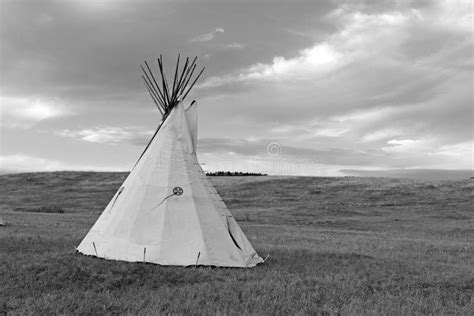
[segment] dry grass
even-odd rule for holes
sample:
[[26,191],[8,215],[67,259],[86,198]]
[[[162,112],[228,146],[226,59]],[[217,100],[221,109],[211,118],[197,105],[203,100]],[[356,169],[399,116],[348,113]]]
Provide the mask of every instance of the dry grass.
[[[265,264],[252,269],[237,269],[185,268],[107,261],[74,254],[74,250],[126,175],[122,173],[85,173],[64,172],[0,176],[0,214],[11,224],[0,229],[0,309],[13,314],[117,314],[189,313],[194,314],[293,314],[297,313],[388,314],[474,314],[474,214],[472,206],[472,180],[436,182],[394,179],[366,178],[219,177],[212,180],[260,255],[270,254],[270,258]],[[23,212],[27,210],[54,209],[59,204],[65,213]]]

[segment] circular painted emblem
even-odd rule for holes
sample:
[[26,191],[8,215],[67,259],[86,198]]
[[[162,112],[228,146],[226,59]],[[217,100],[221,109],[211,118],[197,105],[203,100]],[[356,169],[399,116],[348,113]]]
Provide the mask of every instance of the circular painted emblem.
[[174,187],[173,190],[173,194],[179,196],[183,194],[183,189],[180,187]]

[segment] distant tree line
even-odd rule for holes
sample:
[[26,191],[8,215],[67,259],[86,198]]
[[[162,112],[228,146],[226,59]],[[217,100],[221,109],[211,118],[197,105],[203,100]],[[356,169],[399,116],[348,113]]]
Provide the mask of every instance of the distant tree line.
[[258,173],[246,172],[240,172],[222,171],[219,171],[215,172],[206,172],[206,175],[209,176],[267,176],[267,174]]

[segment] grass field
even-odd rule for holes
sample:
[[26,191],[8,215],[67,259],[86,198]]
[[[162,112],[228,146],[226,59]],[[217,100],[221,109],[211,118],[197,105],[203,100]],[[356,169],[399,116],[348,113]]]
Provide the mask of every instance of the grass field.
[[166,267],[149,264],[108,261],[75,254],[74,250],[126,176],[122,173],[57,172],[6,175],[0,176],[0,214],[10,225],[0,228],[0,311],[16,314],[118,314],[188,313],[193,314],[335,314],[474,314],[474,236],[473,181],[425,181],[373,178],[225,177],[216,177],[211,179],[261,257],[271,254],[266,263],[252,269],[231,269]]

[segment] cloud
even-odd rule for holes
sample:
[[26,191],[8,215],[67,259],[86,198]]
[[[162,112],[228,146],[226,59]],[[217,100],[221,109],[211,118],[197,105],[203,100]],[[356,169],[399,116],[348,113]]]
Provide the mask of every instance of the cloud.
[[308,147],[296,147],[293,140],[265,139],[206,138],[199,140],[198,147],[199,159],[208,165],[212,164],[214,171],[227,166],[233,170],[246,170],[248,166],[244,162],[260,169],[251,169],[255,171],[276,174],[287,174],[288,168],[293,168],[299,175],[302,167],[311,175],[320,175],[324,169],[324,175],[340,176],[345,174],[340,169],[362,170],[417,169],[472,169],[472,154],[473,142],[467,142],[454,145],[440,147],[431,139],[394,139],[387,142],[385,147],[364,150],[356,148],[344,148],[332,147],[324,149],[316,149]]
[[[390,98],[399,98],[402,93],[411,94],[418,81],[412,79],[403,84],[404,77],[415,77],[424,76],[423,81],[417,84],[436,84],[428,67],[448,67],[447,59],[440,63],[436,58],[447,58],[446,51],[461,49],[469,42],[467,37],[470,33],[470,28],[464,22],[458,23],[461,27],[451,28],[452,32],[441,33],[441,37],[448,41],[445,45],[438,35],[434,44],[430,46],[430,55],[411,56],[409,51],[403,51],[407,47],[423,47],[427,45],[422,39],[435,33],[444,25],[453,19],[453,13],[445,9],[448,4],[441,6],[435,6],[426,12],[416,10],[396,11],[373,14],[348,10],[346,6],[336,9],[326,16],[326,20],[334,20],[341,25],[341,29],[324,40],[308,48],[300,50],[297,56],[290,58],[279,56],[274,57],[271,63],[257,63],[231,74],[211,77],[201,84],[200,88],[215,88],[230,85],[250,83],[260,87],[269,82],[274,85],[297,79],[290,87],[296,84],[302,85],[302,89],[311,82],[316,89],[320,84],[316,81],[328,81],[333,78],[330,83],[344,85],[361,78],[360,82],[353,82],[356,92],[368,93],[373,91],[358,91],[364,88],[363,84],[371,85],[376,76],[384,76],[384,81],[377,77],[378,85],[392,83],[374,96],[380,102]],[[472,16],[460,10],[454,10],[461,21],[469,21]],[[451,40],[458,37],[461,41],[457,47],[448,46]],[[420,65],[410,65],[414,58],[420,60]],[[464,50],[464,57],[469,58],[469,50]]]
[[224,29],[220,27],[219,27],[209,33],[201,34],[191,39],[190,42],[207,42],[212,40],[216,37],[218,33],[224,33]]
[[301,50],[298,57],[291,59],[286,59],[280,56],[274,57],[272,64],[265,64],[259,63],[251,66],[243,70],[239,73],[218,77],[211,77],[199,86],[202,88],[209,88],[242,82],[260,80],[287,80],[300,79],[304,76],[316,76],[325,74],[337,67],[342,65],[341,59],[342,54],[334,50],[332,46],[327,43],[322,43],[308,49]]
[[[281,157],[304,160],[315,157],[329,169],[337,173],[337,163],[353,168],[395,168],[471,166],[468,143],[472,140],[472,68],[474,64],[472,34],[472,6],[470,1],[416,1],[330,0],[298,3],[289,13],[287,5],[272,2],[257,6],[252,10],[226,4],[211,4],[201,11],[188,4],[144,2],[139,7],[128,1],[121,1],[98,9],[93,6],[46,1],[38,4],[9,1],[4,10],[12,13],[2,20],[3,59],[9,63],[0,63],[2,94],[30,101],[37,96],[41,104],[28,110],[23,106],[2,110],[2,125],[31,126],[41,123],[41,129],[61,131],[54,133],[38,133],[39,128],[27,131],[5,130],[9,135],[3,146],[11,153],[22,152],[23,139],[28,139],[23,148],[31,148],[40,140],[53,143],[50,153],[65,145],[99,148],[111,161],[126,150],[131,158],[137,149],[126,145],[147,143],[150,132],[137,126],[154,126],[153,118],[145,110],[152,107],[139,76],[137,66],[142,60],[155,58],[146,54],[162,53],[168,62],[179,51],[205,57],[200,59],[206,66],[204,79],[192,92],[202,105],[199,118],[203,154],[252,161],[257,152],[265,154],[267,142],[277,141],[282,147]],[[208,33],[197,36],[199,23],[223,26]],[[217,134],[234,140],[211,143],[205,140]],[[224,28],[231,41],[217,41]],[[61,120],[72,108],[78,115]],[[182,22],[170,32],[168,27],[178,19]],[[200,41],[212,41],[212,45],[194,45]],[[43,155],[44,151],[28,149],[34,155]],[[160,51],[156,52],[156,38],[160,38]],[[93,146],[108,143],[116,146]],[[84,142],[77,144],[68,139]]]
[[386,159],[384,154],[379,152],[365,152],[354,149],[335,148],[319,149],[304,147],[299,147],[291,145],[291,141],[275,139],[247,139],[213,138],[199,139],[198,146],[198,152],[204,154],[218,154],[222,156],[230,155],[229,153],[237,154],[249,158],[254,158],[271,157],[275,159],[280,159],[284,161],[302,161],[326,165],[337,164],[349,166],[358,166],[376,163]]
[[71,138],[91,143],[108,144],[114,145],[122,143],[128,143],[136,145],[141,145],[146,144],[153,134],[153,131],[144,130],[138,127],[99,127],[95,128],[78,130],[70,130],[68,129],[55,132],[59,136]]
[[390,138],[396,136],[402,135],[403,131],[399,129],[391,128],[384,128],[370,131],[366,134],[361,136],[361,142],[374,142]]
[[464,142],[447,145],[442,146],[436,149],[433,155],[444,157],[449,161],[454,161],[457,163],[452,166],[448,166],[448,168],[464,168],[474,170],[473,152],[474,146],[474,141],[470,141]]
[[51,119],[72,115],[74,113],[65,106],[56,101],[36,98],[20,97],[10,97],[0,96],[0,111],[2,114],[2,125],[9,127],[28,127],[38,122]]
[[387,141],[387,144],[392,146],[382,148],[383,151],[391,153],[406,153],[411,152],[415,150],[420,150],[424,144],[422,140],[403,139],[397,140],[399,139],[395,139]]
[[[340,24],[344,26],[342,30],[330,36],[324,41],[317,43],[313,46],[299,51],[297,57],[287,58],[280,56],[274,57],[272,63],[267,64],[259,63],[252,65],[233,74],[219,77],[210,77],[201,87],[217,87],[223,85],[249,81],[254,82],[272,80],[270,81],[293,80],[315,80],[336,71],[344,66],[372,56],[376,56],[383,51],[393,50],[402,37],[397,30],[407,22],[410,17],[398,12],[379,14],[368,14],[360,12],[347,12],[343,9],[336,9],[325,18],[338,20]],[[389,42],[387,35],[392,36]]]
[[[329,153],[333,148],[346,149],[338,154],[352,157],[351,150],[367,153],[374,159],[366,160],[367,166],[390,167],[415,167],[470,168],[471,164],[459,155],[453,155],[451,162],[443,152],[455,151],[456,145],[472,139],[472,77],[471,70],[473,65],[471,25],[472,17],[469,1],[444,1],[421,6],[407,6],[401,3],[395,6],[379,6],[374,10],[369,6],[341,5],[323,18],[337,26],[336,30],[330,35],[291,56],[277,55],[268,62],[255,63],[230,73],[210,77],[199,86],[199,91],[217,112],[221,103],[240,109],[228,117],[225,128],[232,129],[247,120],[259,128],[248,127],[248,134],[257,135],[265,128],[265,135],[292,142],[294,147],[309,148]],[[223,110],[219,115],[227,115]]]
[[226,50],[227,49],[236,50],[240,50],[246,47],[245,46],[245,45],[235,42],[225,45]]
[[93,165],[68,163],[62,161],[21,154],[17,154],[13,155],[6,155],[0,156],[0,173],[29,172],[74,170],[79,171],[129,171],[128,167],[116,165],[117,166],[99,166]]

